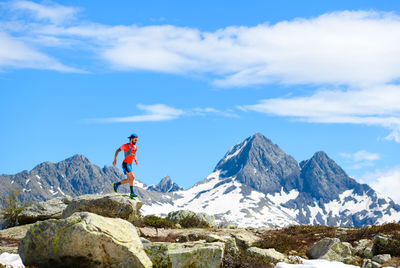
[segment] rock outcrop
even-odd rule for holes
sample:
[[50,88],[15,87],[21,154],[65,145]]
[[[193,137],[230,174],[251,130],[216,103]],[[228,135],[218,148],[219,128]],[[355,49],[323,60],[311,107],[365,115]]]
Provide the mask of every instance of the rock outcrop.
[[105,195],[85,195],[74,198],[70,203],[65,209],[62,214],[62,218],[66,218],[70,216],[76,212],[80,212],[84,211],[94,213],[106,217],[123,219],[128,221],[134,223],[141,218],[140,211],[142,205],[141,201],[129,199],[129,196],[126,194],[107,194]]
[[166,267],[183,268],[187,267],[200,268],[213,267],[217,268],[222,266],[225,244],[220,242],[207,243],[204,239],[203,241],[180,243],[165,243],[157,242],[144,244],[145,249],[152,262],[158,266],[155,267]]
[[34,222],[50,219],[61,219],[63,211],[71,201],[73,197],[67,196],[63,197],[58,197],[45,202],[41,202],[37,203],[25,208],[18,216],[18,224],[22,225],[23,224],[36,223]]
[[37,223],[33,225],[19,245],[18,251],[25,265],[31,266],[48,267],[152,267],[152,263],[144,251],[143,246],[138,235],[135,227],[127,221],[120,219],[109,218],[86,212],[78,212],[67,218],[62,220],[49,220]]

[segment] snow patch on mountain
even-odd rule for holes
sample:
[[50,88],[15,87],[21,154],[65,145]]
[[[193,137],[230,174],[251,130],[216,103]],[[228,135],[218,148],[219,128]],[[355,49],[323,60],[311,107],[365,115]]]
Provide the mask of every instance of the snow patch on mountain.
[[[187,190],[175,192],[173,202],[155,202],[150,205],[143,205],[142,212],[145,215],[153,214],[165,217],[169,212],[179,210],[190,210],[196,212],[204,212],[210,215],[214,215],[216,219],[216,223],[234,223],[241,227],[246,227],[250,226],[257,227],[263,227],[268,226],[272,227],[292,225],[297,223],[290,215],[286,213],[279,207],[271,203],[268,197],[264,194],[255,190],[249,190],[249,187],[237,181],[232,177],[220,179],[220,171],[215,171],[204,180]],[[292,192],[291,196],[295,196]]]
[[281,191],[282,192],[280,192],[272,194],[267,194],[268,199],[270,199],[274,204],[279,205],[287,203],[289,200],[293,200],[296,199],[299,194],[299,192],[298,191],[294,189],[287,193],[284,190],[282,186]]
[[237,144],[233,147],[231,149],[225,156],[222,161],[223,162],[225,162],[230,159],[234,157],[240,153],[247,144],[249,142],[246,140],[242,142]]

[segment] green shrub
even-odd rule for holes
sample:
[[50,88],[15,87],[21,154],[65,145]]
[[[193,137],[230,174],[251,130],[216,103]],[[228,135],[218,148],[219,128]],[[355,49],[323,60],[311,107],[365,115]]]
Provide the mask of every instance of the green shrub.
[[145,226],[149,226],[157,228],[174,228],[175,226],[174,222],[171,221],[157,216],[151,215],[149,216],[145,216],[143,219],[144,224]]
[[200,219],[195,215],[188,215],[180,220],[180,225],[184,228],[208,228],[209,226],[209,224],[207,222],[207,221]]
[[25,208],[29,205],[21,203],[18,199],[19,194],[19,190],[10,190],[10,191],[7,197],[1,199],[2,203],[3,206],[1,210],[0,214],[3,218],[3,223],[5,228],[16,226],[18,223],[18,219],[17,221],[18,216],[24,208]]

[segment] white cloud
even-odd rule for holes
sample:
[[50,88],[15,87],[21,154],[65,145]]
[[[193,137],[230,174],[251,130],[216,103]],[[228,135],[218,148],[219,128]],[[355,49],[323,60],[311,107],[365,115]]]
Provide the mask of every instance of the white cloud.
[[195,72],[216,74],[219,78],[214,82],[220,86],[240,86],[278,82],[290,84],[312,83],[317,84],[375,85],[392,81],[400,77],[400,47],[396,45],[400,42],[400,17],[393,14],[361,11],[357,12],[344,11],[325,14],[313,19],[297,19],[290,21],[285,21],[272,25],[265,24],[252,27],[228,27],[212,32],[202,32],[196,29],[170,26],[135,27],[134,31],[118,38],[117,42],[104,51],[103,56],[115,66],[132,70],[141,69],[180,73]]
[[240,117],[231,109],[230,109],[223,111],[214,108],[208,107],[204,108],[193,108],[190,112],[189,110],[188,115],[195,115],[204,116],[209,114],[213,114],[221,116],[236,118]]
[[196,108],[184,110],[175,108],[164,104],[144,105],[138,104],[137,108],[145,112],[144,114],[131,116],[122,117],[104,118],[100,119],[88,120],[90,122],[116,123],[121,122],[146,122],[165,121],[177,119],[182,116],[204,116],[212,114],[221,116],[232,117],[239,117],[232,110],[222,111],[210,107],[204,108]]
[[46,5],[39,4],[31,1],[12,1],[11,4],[11,9],[18,11],[25,11],[32,15],[35,19],[42,20],[48,20],[53,23],[58,24],[75,18],[79,10],[78,8],[64,6],[53,2],[48,1]]
[[[84,21],[77,21],[72,25],[62,24],[63,20],[57,21],[58,17],[63,18],[75,16],[77,9],[58,5],[42,5],[22,0],[15,5],[21,9],[31,10],[39,18],[48,18],[52,24],[25,22],[20,28],[3,22],[3,27],[22,35],[53,40],[63,39],[67,44],[77,40],[82,42],[78,49],[88,49],[104,60],[117,70],[144,70],[183,74],[199,73],[212,76],[217,86],[241,86],[270,83],[299,84],[339,84],[354,87],[369,86],[389,83],[400,78],[400,30],[400,18],[397,14],[369,11],[344,11],[328,13],[314,18],[299,18],[270,25],[266,23],[251,27],[245,26],[234,26],[219,29],[213,32],[204,32],[194,28],[169,25],[150,26],[124,25],[107,25]],[[60,25],[53,25],[56,20]]]
[[383,171],[379,170],[373,173],[367,174],[364,179],[368,181],[369,185],[374,189],[380,193],[390,197],[397,203],[400,204],[400,191],[397,189],[400,189],[400,167],[396,167],[391,169]]
[[354,153],[341,153],[340,155],[345,158],[349,159],[355,162],[368,161],[374,161],[380,159],[380,155],[375,153],[368,152],[364,150],[361,150]]
[[142,115],[136,115],[123,117],[119,117],[99,119],[93,121],[100,122],[114,123],[121,122],[145,122],[164,121],[176,119],[184,114],[183,110],[178,109],[162,104],[146,105],[142,105],[140,104],[136,107],[146,113]]
[[0,31],[0,68],[4,67],[21,68],[30,68],[41,69],[54,70],[64,72],[83,72],[83,71],[73,68],[64,65],[55,59],[48,56],[33,49],[26,45],[22,42]]
[[239,109],[254,111],[274,115],[296,118],[303,121],[317,123],[345,123],[374,125],[383,126],[393,131],[386,139],[391,139],[398,140],[398,131],[400,128],[400,98],[400,86],[396,85],[383,85],[364,89],[340,91],[341,90],[322,90],[317,92],[310,96],[293,97],[283,98],[275,98],[262,100],[257,104],[240,106]]
[[361,150],[354,153],[340,153],[340,157],[341,156],[346,159],[351,163],[351,166],[347,169],[355,170],[367,167],[371,167],[375,165],[374,164],[373,162],[380,159],[380,155],[376,153],[372,153],[364,150]]

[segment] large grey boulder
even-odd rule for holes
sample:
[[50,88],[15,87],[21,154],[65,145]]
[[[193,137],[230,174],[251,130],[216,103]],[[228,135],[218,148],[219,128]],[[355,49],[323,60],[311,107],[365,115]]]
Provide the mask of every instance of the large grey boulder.
[[261,265],[267,267],[275,267],[275,264],[287,260],[284,254],[281,253],[272,248],[268,249],[263,249],[255,247],[251,247],[246,250],[246,255],[250,257],[252,262],[254,262],[256,266]]
[[312,248],[309,250],[308,255],[313,259],[325,259],[330,261],[349,262],[353,259],[351,245],[348,243],[343,243],[337,238],[324,238],[314,244]]
[[144,244],[145,250],[155,266],[156,267],[163,267],[184,268],[188,267],[199,268],[218,268],[222,266],[225,244],[220,242],[207,243],[203,239],[202,241],[179,243],[157,242]]
[[193,219],[193,221],[200,223],[204,223],[208,227],[214,227],[215,225],[215,218],[205,213],[197,213],[187,210],[178,210],[180,211],[176,211],[170,212],[167,216],[166,220],[170,220],[177,224],[184,226],[184,221],[188,219],[189,218]]
[[141,242],[134,226],[127,221],[121,219],[109,218],[86,212],[80,212],[74,214],[66,219],[60,220],[49,220],[42,222],[38,222],[32,226],[20,244],[18,252],[25,266],[54,267],[152,267],[152,263],[145,253]]
[[67,207],[67,205],[71,202],[72,198],[71,196],[66,196],[64,197],[59,197],[49,200],[45,202],[41,202],[37,203],[25,208],[18,216],[18,222],[20,225],[32,223],[49,219],[61,219],[63,210]]
[[66,218],[70,216],[76,212],[91,212],[103,216],[113,218],[120,218],[128,221],[133,223],[140,219],[140,209],[143,203],[137,200],[130,199],[127,194],[106,194],[104,195],[85,195],[74,198],[71,202],[65,209],[62,214],[62,218]]

